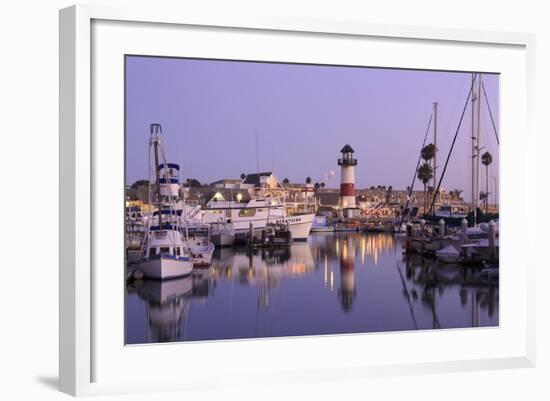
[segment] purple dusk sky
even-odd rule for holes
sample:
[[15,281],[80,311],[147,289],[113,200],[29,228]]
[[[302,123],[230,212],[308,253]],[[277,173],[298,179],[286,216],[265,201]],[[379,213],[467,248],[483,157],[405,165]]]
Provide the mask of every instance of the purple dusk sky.
[[[356,168],[356,188],[390,184],[396,189],[403,189],[410,184],[434,100],[439,103],[438,124],[438,165],[441,172],[466,99],[471,81],[471,74],[465,73],[323,66],[128,56],[126,60],[126,179],[128,184],[147,177],[149,123],[157,122],[162,125],[169,161],[183,165],[182,178],[192,177],[206,183],[223,178],[238,178],[240,174],[256,172],[256,131],[258,136],[260,171],[273,171],[281,180],[287,176],[291,182],[304,182],[309,175],[315,183],[332,169],[336,174],[328,183],[329,187],[339,187],[340,177],[337,159],[344,144],[349,143],[354,149],[358,164]],[[469,104],[442,187],[449,189],[462,188],[467,197],[470,192],[470,143],[471,117]],[[489,175],[498,177],[498,147],[484,98],[482,100],[481,145],[494,156]],[[483,78],[497,130],[499,118],[499,76],[484,74]],[[485,168],[479,182],[481,190],[485,189]]]

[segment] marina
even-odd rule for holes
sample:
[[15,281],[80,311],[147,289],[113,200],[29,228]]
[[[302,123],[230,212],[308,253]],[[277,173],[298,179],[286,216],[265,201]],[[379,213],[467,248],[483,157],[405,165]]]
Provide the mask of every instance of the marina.
[[[409,100],[399,117],[415,123],[415,131],[409,136],[401,125],[402,149],[383,136],[355,136],[353,142],[335,135],[322,138],[316,148],[291,133],[261,136],[257,132],[218,138],[227,143],[201,142],[203,138],[171,123],[148,122],[139,126],[139,139],[131,143],[134,170],[129,170],[125,191],[125,244],[126,340],[128,344],[308,335],[319,335],[499,326],[500,223],[498,191],[498,129],[485,83],[498,83],[498,77],[479,73],[448,73],[455,89],[445,102],[439,99],[421,106],[429,114],[409,113],[415,104]],[[271,142],[271,169],[261,165],[260,137]],[[373,70],[369,74],[400,74],[409,77],[418,72]],[[377,119],[378,126],[390,130],[399,119]],[[301,170],[306,179],[292,181],[287,176]],[[262,69],[266,66],[242,63],[241,68]],[[205,122],[186,115],[197,127]],[[240,162],[240,171],[230,166]]]
[[196,271],[191,276],[167,281],[137,280],[127,284],[126,310],[128,315],[126,332],[128,344],[163,342],[328,334],[497,326],[499,298],[498,279],[475,269],[465,268],[455,264],[440,263],[434,258],[402,253],[402,241],[386,233],[315,233],[305,242],[294,243],[289,249],[259,249],[249,252],[244,248],[224,248],[215,251],[210,268]]

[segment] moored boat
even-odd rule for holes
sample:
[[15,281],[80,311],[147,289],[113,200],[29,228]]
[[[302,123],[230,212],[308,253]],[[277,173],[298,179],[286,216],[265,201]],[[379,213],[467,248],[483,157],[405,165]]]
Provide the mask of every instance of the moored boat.
[[160,136],[162,132],[160,124],[151,124],[150,128],[149,155],[149,161],[154,160],[154,167],[148,166],[151,176],[149,182],[155,182],[155,191],[149,190],[151,199],[155,199],[157,210],[148,221],[148,227],[145,242],[145,256],[139,263],[139,268],[147,278],[160,279],[169,279],[188,275],[192,272],[193,264],[184,229],[179,223],[178,213],[174,208],[174,201],[177,195],[177,186],[179,171],[179,167],[164,160],[163,164],[159,164],[159,151],[164,159],[165,152]]
[[311,232],[334,232],[334,226],[330,226],[328,223],[327,218],[326,216],[315,216],[313,220],[311,228]]

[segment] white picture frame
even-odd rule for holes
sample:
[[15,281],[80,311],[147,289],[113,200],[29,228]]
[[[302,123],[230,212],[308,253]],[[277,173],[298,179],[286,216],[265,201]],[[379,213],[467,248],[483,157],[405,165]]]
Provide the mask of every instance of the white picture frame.
[[[101,257],[95,254],[94,242],[98,224],[97,184],[98,154],[105,150],[94,138],[94,127],[99,127],[93,96],[99,96],[91,82],[95,70],[102,68],[94,58],[105,42],[100,36],[94,43],[94,24],[105,20],[107,28],[101,35],[119,32],[118,37],[111,37],[110,51],[120,51],[119,44],[127,39],[120,32],[131,28],[127,25],[116,27],[117,23],[132,23],[135,35],[152,24],[158,27],[153,35],[168,35],[166,30],[181,27],[198,27],[204,30],[243,32],[263,35],[264,41],[282,41],[278,34],[353,40],[374,39],[392,42],[406,41],[410,45],[434,44],[444,50],[445,46],[453,46],[456,51],[492,48],[507,54],[517,71],[509,70],[510,84],[502,93],[504,105],[520,106],[502,125],[502,175],[512,174],[526,185],[534,184],[534,161],[527,156],[535,149],[531,115],[534,109],[534,35],[527,34],[371,24],[355,21],[294,20],[290,18],[258,18],[252,19],[195,14],[154,8],[114,8],[106,6],[79,5],[60,10],[60,390],[73,395],[87,395],[139,391],[157,391],[171,389],[194,389],[231,385],[231,366],[221,363],[215,372],[199,372],[184,380],[174,376],[163,378],[151,375],[149,380],[140,379],[117,363],[123,360],[108,354],[107,339],[98,332],[98,326],[105,328],[108,322],[93,293],[106,277],[93,271]],[[319,360],[315,355],[320,349],[319,339],[272,339],[202,343],[185,346],[186,355],[197,355],[197,351],[245,355],[234,371],[251,375],[260,383],[275,375],[280,382],[347,377],[357,377],[535,366],[534,279],[532,273],[535,268],[534,252],[527,252],[523,259],[524,271],[506,269],[514,262],[513,250],[503,253],[503,281],[518,283],[514,295],[522,300],[512,308],[506,284],[503,289],[501,308],[513,309],[518,322],[503,320],[500,328],[475,331],[445,330],[423,334],[423,339],[410,333],[394,334],[331,336],[322,338],[325,348],[357,347],[364,343],[401,339],[435,342],[443,336],[442,344],[452,341],[464,342],[485,336],[485,341],[495,341],[495,348],[485,352],[480,349],[461,358],[448,358],[443,352],[440,359],[419,360],[413,353],[399,362],[372,355],[372,361],[361,363],[362,353],[341,357],[338,366],[333,355]],[[518,221],[534,221],[535,210],[526,206],[526,198],[504,185],[501,194],[504,231],[518,225]],[[183,348],[176,344],[126,348],[120,342],[121,356],[135,365],[136,360],[167,360],[169,352],[181,353]],[[511,128],[522,130],[525,145],[519,156],[521,166],[513,172],[507,166],[506,149],[516,148]],[[306,353],[312,360],[285,369],[283,360],[277,360],[280,346],[295,354]],[[274,362],[271,368],[247,367],[247,363],[261,353]],[[109,363],[122,374],[117,377],[102,373],[100,367]],[[444,69],[446,60],[439,63],[414,65],[420,68]],[[516,103],[510,103],[508,88],[520,88]],[[119,147],[114,146],[106,157],[123,158]],[[115,288],[124,277],[122,271],[112,277]],[[506,243],[514,242],[511,231],[501,239]],[[392,66],[399,66],[402,55],[396,55]],[[513,341],[507,353],[503,347],[504,341]],[[469,69],[466,65],[455,65],[455,69]],[[351,57],[344,48],[340,57]],[[105,296],[111,304],[118,301]],[[509,330],[513,335],[499,335]],[[502,107],[502,114],[511,109]],[[526,247],[535,246],[524,242]]]

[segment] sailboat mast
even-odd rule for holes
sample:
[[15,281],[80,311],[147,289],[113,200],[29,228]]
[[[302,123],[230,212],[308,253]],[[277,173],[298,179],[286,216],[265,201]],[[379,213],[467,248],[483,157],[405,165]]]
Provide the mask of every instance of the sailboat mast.
[[433,170],[433,187],[435,188],[437,184],[437,123],[438,113],[437,115],[438,109],[438,102],[434,102],[433,104],[434,114],[434,137],[433,141],[434,147]]
[[473,210],[474,222],[474,227],[476,224],[476,210],[477,202],[476,204],[475,185],[475,177],[476,173],[475,171],[476,163],[475,159],[476,145],[475,120],[475,102],[477,97],[475,90],[475,73],[472,73],[472,95],[471,118],[471,155],[470,153],[471,161],[471,206]]
[[478,94],[479,100],[478,98],[477,113],[477,121],[476,144],[476,214],[477,212],[477,208],[479,201],[479,196],[480,192],[479,188],[479,177],[481,156],[480,155],[481,148],[480,143],[480,136],[481,130],[480,132],[481,110],[481,98],[482,94],[481,90],[482,86],[482,75],[478,73]]

